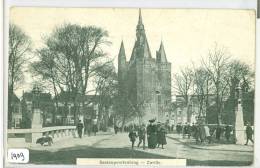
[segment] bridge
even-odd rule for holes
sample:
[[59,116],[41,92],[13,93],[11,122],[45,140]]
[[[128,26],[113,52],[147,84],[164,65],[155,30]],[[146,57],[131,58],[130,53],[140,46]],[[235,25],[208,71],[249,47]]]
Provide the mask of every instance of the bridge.
[[56,126],[52,127],[35,128],[29,129],[8,129],[8,133],[7,131],[8,137],[8,144],[17,143],[24,143],[35,144],[37,139],[42,137],[44,136],[48,136],[52,138],[54,143],[55,142],[58,141],[62,139],[71,138],[77,137],[76,128],[76,126]]

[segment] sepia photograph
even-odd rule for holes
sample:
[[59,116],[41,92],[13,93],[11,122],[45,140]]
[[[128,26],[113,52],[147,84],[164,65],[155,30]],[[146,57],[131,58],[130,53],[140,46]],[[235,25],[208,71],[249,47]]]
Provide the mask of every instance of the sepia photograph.
[[[8,57],[8,87],[7,134],[7,148],[23,148],[29,150],[29,164],[42,165],[72,165],[79,164],[79,159],[83,159],[84,165],[92,164],[95,158],[100,163],[116,165],[118,159],[127,159],[131,165],[136,160],[148,160],[145,164],[157,165],[161,161],[174,165],[174,159],[184,159],[187,166],[248,166],[254,164],[254,131],[255,68],[256,44],[256,11],[244,9],[203,9],[115,8],[68,8],[34,7],[10,7],[9,12]],[[159,162],[148,162],[155,159]]]

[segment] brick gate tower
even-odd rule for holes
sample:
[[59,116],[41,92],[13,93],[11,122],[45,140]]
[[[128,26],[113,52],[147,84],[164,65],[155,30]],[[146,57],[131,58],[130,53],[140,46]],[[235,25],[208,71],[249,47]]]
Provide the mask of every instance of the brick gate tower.
[[166,53],[165,52],[163,42],[160,43],[159,49],[156,53],[156,58],[152,57],[145,31],[142,19],[141,11],[139,8],[139,16],[138,23],[136,27],[136,40],[132,52],[131,57],[129,61],[126,60],[126,57],[123,40],[121,44],[118,57],[118,74],[119,90],[119,94],[126,98],[125,102],[121,105],[127,105],[129,106],[138,113],[137,118],[139,118],[139,121],[146,123],[149,119],[156,118],[157,121],[165,122],[169,113],[170,109],[171,101],[171,63],[167,61]]

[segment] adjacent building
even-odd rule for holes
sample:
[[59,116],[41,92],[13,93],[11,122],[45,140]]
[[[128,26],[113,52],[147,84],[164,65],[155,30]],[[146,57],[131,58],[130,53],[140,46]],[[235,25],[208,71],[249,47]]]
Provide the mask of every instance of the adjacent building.
[[11,127],[14,128],[21,128],[22,119],[22,115],[21,106],[20,99],[16,96],[17,95],[13,93],[12,95],[10,91],[9,93],[9,99],[11,96],[11,102],[10,106],[12,113],[12,122]]

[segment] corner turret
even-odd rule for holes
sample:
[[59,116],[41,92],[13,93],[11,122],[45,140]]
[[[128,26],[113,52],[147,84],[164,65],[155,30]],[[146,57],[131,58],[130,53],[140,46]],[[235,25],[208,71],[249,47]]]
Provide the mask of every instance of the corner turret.
[[161,42],[160,46],[159,51],[156,52],[156,58],[157,62],[167,63],[168,62],[166,57],[166,53],[165,52],[163,42]]

